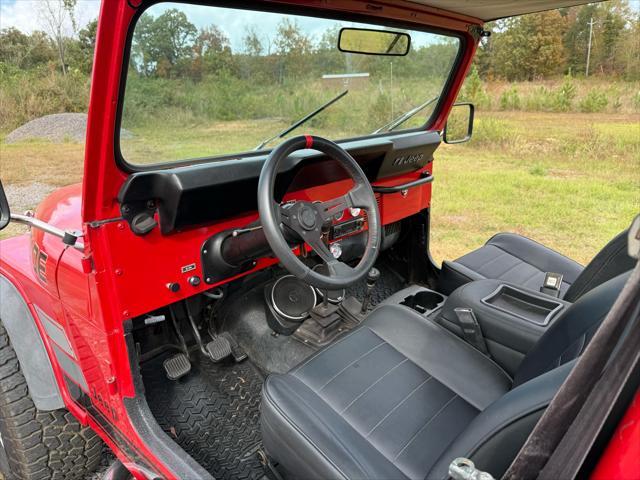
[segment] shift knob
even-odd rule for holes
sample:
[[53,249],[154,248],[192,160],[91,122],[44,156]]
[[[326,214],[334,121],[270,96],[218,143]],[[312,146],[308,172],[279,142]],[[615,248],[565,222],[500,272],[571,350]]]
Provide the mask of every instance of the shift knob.
[[374,267],[368,272],[366,279],[366,284],[367,288],[362,304],[361,313],[366,313],[371,299],[371,295],[374,288],[375,284],[380,277],[380,271]]
[[369,286],[373,286],[377,281],[380,277],[380,272],[377,268],[373,267],[368,273],[366,279],[367,285]]

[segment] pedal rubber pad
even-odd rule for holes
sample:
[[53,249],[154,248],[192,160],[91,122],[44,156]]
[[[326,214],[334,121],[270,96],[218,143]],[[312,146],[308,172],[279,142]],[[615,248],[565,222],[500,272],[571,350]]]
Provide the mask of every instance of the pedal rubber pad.
[[244,360],[248,357],[245,351],[240,346],[232,335],[228,332],[224,332],[221,336],[227,339],[230,345],[231,349],[232,356],[233,356],[236,363],[240,362]]
[[211,341],[206,345],[206,349],[209,354],[211,358],[214,362],[218,362],[224,359],[232,354],[231,344],[228,339],[222,336],[217,336]]
[[189,373],[191,369],[191,363],[189,359],[185,353],[179,353],[167,359],[163,363],[167,378],[171,380],[177,380],[182,377]]

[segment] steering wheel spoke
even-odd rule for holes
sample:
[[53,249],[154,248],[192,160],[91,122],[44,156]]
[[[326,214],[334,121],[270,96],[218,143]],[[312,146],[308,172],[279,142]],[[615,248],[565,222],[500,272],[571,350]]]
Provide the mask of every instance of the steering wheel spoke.
[[337,259],[333,259],[332,261],[327,263],[327,267],[329,271],[330,276],[336,278],[344,278],[345,276],[349,276],[353,274],[353,270],[350,266],[343,262],[338,261]]
[[[357,208],[364,208],[362,209],[370,208],[372,201],[370,187],[368,187],[362,183],[359,183],[346,194],[349,198],[350,207]],[[375,197],[373,200],[375,201]]]
[[327,265],[335,261],[334,257],[320,235],[307,234],[303,236],[303,239],[316,253]]
[[325,222],[330,220],[337,214],[349,208],[369,208],[371,204],[370,193],[364,184],[359,183],[344,195],[322,202],[315,203],[321,217]]
[[297,226],[297,222],[294,221],[293,216],[293,208],[294,204],[289,203],[285,204],[281,204],[276,207],[276,211],[278,212],[278,216],[280,223],[299,234]]
[[335,198],[322,202],[316,204],[321,217],[325,222],[329,221],[337,214],[353,206],[352,201],[350,195],[350,191],[348,193],[342,196]]

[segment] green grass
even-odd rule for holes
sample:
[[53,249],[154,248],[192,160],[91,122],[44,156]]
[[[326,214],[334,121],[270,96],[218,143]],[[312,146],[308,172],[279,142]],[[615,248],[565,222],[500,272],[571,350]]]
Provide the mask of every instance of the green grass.
[[438,152],[434,172],[431,249],[437,261],[454,258],[480,246],[493,234],[500,231],[512,231],[529,236],[583,263],[587,263],[607,241],[629,224],[634,215],[640,213],[640,127],[637,116],[606,116],[598,115],[522,113],[480,113],[474,139],[463,147],[444,145]]
[[[442,145],[436,153],[434,172],[436,180],[433,186],[431,250],[436,260],[453,259],[479,246],[497,231],[511,231],[527,235],[585,264],[613,236],[627,226],[640,209],[640,117],[635,114],[595,114],[528,112],[479,112],[472,141],[463,145]],[[285,119],[214,122],[188,121],[178,128],[176,122],[163,126],[158,123],[137,128],[126,147],[138,158],[150,163],[169,158],[185,158],[249,149],[287,124]],[[83,156],[83,145],[71,143],[53,144],[38,142],[7,145],[0,142],[0,175],[5,185],[20,184],[36,181],[58,186],[81,181]],[[17,232],[13,230],[0,232],[0,238]],[[334,136],[345,136],[345,131],[334,130]],[[312,126],[308,131],[325,128]]]

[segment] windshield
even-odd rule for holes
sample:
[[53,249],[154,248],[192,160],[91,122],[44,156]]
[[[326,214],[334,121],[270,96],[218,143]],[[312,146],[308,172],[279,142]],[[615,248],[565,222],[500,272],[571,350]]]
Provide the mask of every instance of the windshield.
[[[458,38],[427,32],[397,29],[375,25],[286,14],[161,2],[149,8],[138,19],[133,33],[121,121],[120,150],[125,161],[135,165],[173,162],[271,148],[285,138],[303,133],[322,136],[335,140],[423,126],[433,111],[454,63],[459,47]],[[385,43],[383,54],[355,53],[340,48],[341,29],[358,33],[352,29],[383,30],[394,39],[393,44]]]

